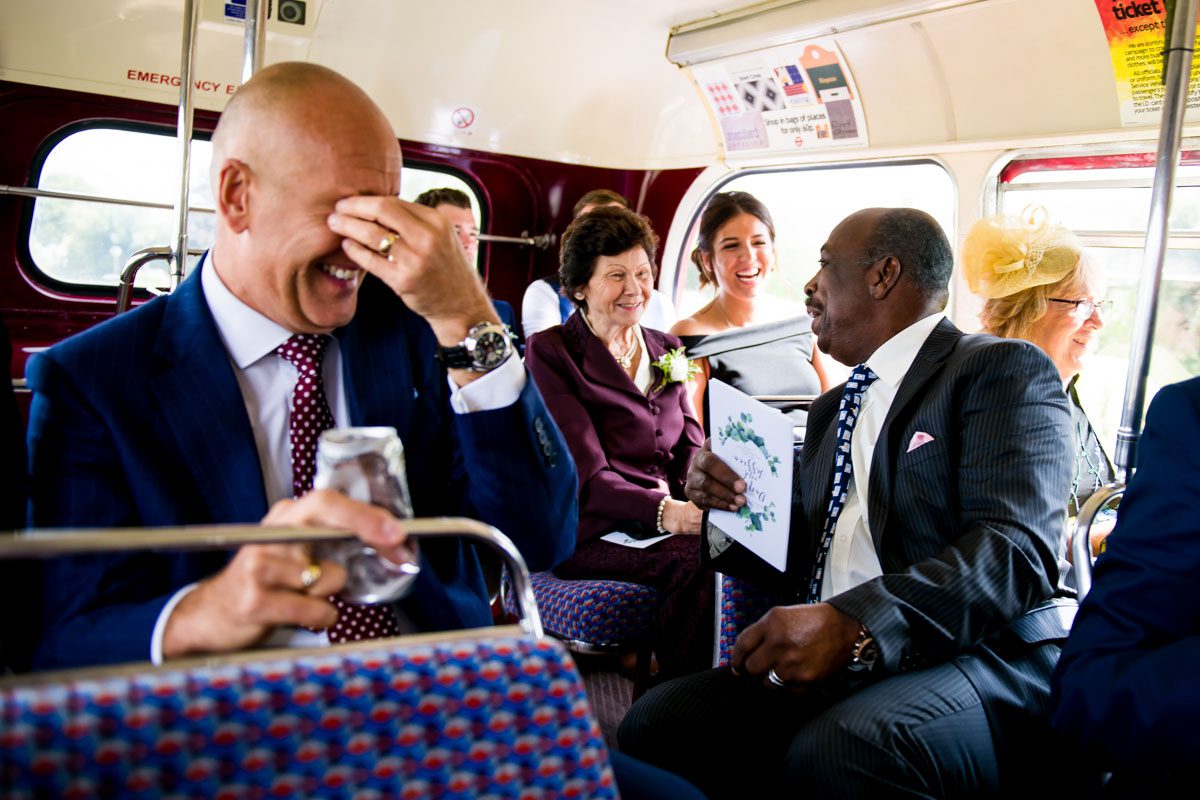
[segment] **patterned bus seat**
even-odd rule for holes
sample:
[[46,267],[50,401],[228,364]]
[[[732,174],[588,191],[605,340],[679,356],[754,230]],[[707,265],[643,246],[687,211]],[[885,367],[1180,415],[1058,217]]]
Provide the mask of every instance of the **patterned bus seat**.
[[510,628],[360,643],[328,649],[247,654],[215,661],[191,660],[161,667],[137,666],[8,679],[0,683],[0,795],[6,798],[83,797],[180,798],[511,798],[515,799],[617,797],[607,750],[572,660],[557,641],[532,639]]
[[719,578],[717,640],[714,667],[729,666],[734,645],[739,634],[774,606],[781,604],[781,600],[757,588],[743,579],[721,574]]
[[[566,642],[588,646],[598,649],[627,647],[649,639],[658,604],[658,592],[650,586],[613,580],[565,580],[549,572],[531,573],[531,582],[542,621],[547,633]],[[515,614],[515,605],[510,594],[505,592],[505,610]]]

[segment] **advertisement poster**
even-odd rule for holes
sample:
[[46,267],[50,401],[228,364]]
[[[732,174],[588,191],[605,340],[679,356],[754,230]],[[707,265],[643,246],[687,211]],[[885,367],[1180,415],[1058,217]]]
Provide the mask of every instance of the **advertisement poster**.
[[737,512],[714,510],[708,512],[708,524],[741,544],[780,571],[786,571],[790,524],[793,462],[793,436],[791,420],[782,413],[750,397],[715,378],[708,383],[708,401],[712,451],[746,481],[746,504]]
[[[1096,0],[1096,5],[1108,42],[1118,94],[1122,126],[1156,125],[1160,123],[1164,91],[1162,79],[1164,42],[1166,38],[1166,4],[1160,0]],[[1200,58],[1193,59],[1188,104],[1188,118],[1200,105]]]
[[773,153],[825,147],[867,145],[867,136],[861,102],[848,67],[833,40],[823,40],[799,45],[788,45],[693,68],[693,75],[721,126],[727,152]]

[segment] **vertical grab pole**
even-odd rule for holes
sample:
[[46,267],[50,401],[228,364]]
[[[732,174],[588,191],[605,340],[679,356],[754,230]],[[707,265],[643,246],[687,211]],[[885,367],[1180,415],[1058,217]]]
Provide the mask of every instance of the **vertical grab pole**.
[[1137,447],[1140,434],[1161,279],[1166,256],[1170,211],[1188,95],[1196,27],[1196,0],[1177,0],[1164,56],[1165,70],[1165,91],[1154,181],[1133,334],[1121,423],[1118,430],[1115,460],[1122,481],[1126,482],[1136,462]]
[[241,79],[243,86],[262,66],[265,37],[267,4],[257,0],[246,0],[246,12],[243,47],[243,57]]
[[180,96],[177,129],[177,137],[180,171],[180,190],[176,206],[176,225],[170,257],[170,277],[169,288],[173,291],[182,282],[187,253],[191,141],[193,133],[193,81],[192,76],[198,25],[198,4],[193,0],[184,0],[184,24],[180,73]]

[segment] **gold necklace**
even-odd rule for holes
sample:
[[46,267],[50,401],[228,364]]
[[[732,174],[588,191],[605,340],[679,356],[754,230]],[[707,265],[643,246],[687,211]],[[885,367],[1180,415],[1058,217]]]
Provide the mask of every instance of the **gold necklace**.
[[715,306],[726,325],[728,330],[737,327],[730,321],[718,299],[714,298],[713,305]]
[[[621,367],[627,370],[631,367],[634,356],[636,355],[639,343],[636,331],[631,331],[632,335],[631,345],[625,353],[619,356],[610,353]],[[586,313],[582,313],[583,320],[591,333],[599,338],[594,329]]]
[[627,370],[631,367],[633,359],[637,352],[638,346],[638,339],[635,332],[632,337],[632,341],[630,347],[623,355],[614,357],[619,365],[623,368]]

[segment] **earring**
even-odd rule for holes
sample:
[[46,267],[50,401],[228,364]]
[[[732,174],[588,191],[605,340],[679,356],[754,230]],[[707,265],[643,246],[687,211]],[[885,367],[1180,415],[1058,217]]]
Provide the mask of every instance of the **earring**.
[[574,296],[576,300],[583,300],[585,295],[581,292],[576,292]]

